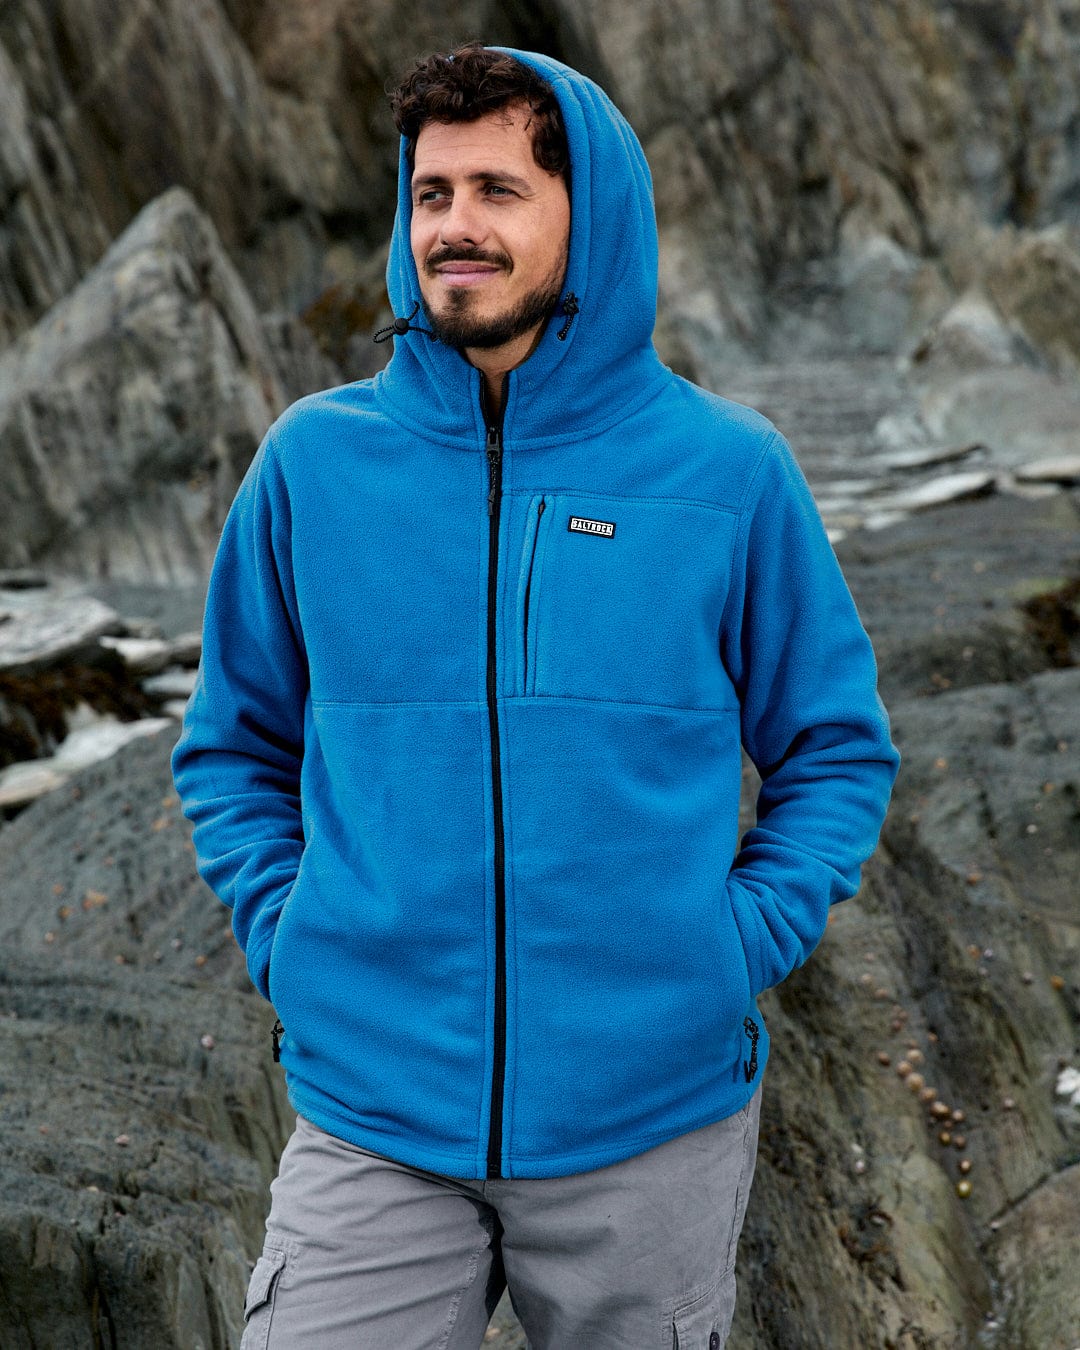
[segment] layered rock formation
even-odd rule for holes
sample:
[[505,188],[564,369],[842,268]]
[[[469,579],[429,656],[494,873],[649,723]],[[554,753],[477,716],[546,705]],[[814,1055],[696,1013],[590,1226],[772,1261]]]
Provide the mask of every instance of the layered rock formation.
[[264,1214],[266,1188],[291,1116],[269,1057],[269,1012],[239,990],[242,981],[229,928],[193,873],[190,849],[166,770],[171,734],[138,744],[45,799],[3,830],[0,990],[0,1177],[0,1343],[12,1350],[110,1345],[202,1350],[237,1344],[236,1323]]
[[[471,37],[549,51],[600,79],[638,129],[653,167],[661,235],[660,347],[673,366],[772,415],[803,461],[874,641],[904,763],[880,851],[808,966],[761,1002],[774,1036],[757,1181],[743,1239],[734,1350],[1073,1350],[1080,1318],[1075,1271],[1080,1260],[1080,808],[1080,392],[1080,17],[1074,0],[827,0],[460,3],[450,16],[421,0],[205,0],[14,0],[0,8],[0,773],[53,774],[54,789],[0,828],[0,1345],[235,1347],[244,1282],[259,1245],[268,1182],[291,1121],[266,1037],[272,1015],[251,992],[222,910],[198,880],[167,772],[168,729],[82,771],[51,758],[94,723],[119,741],[182,697],[153,668],[190,664],[201,590],[225,508],[267,424],[295,396],[375,370],[396,151],[383,90],[417,54]],[[505,1309],[491,1344],[517,1350],[524,1340]]]
[[[528,9],[472,0],[447,17],[416,0],[393,6],[345,0],[261,4],[208,0],[194,23],[181,1],[91,0],[55,5],[19,0],[0,12],[0,258],[0,340],[27,334],[0,369],[0,492],[21,503],[26,526],[0,534],[0,565],[41,560],[159,579],[202,565],[223,508],[267,418],[301,390],[371,373],[380,357],[366,340],[384,314],[380,251],[390,228],[395,147],[383,91],[416,54],[472,35],[546,49],[597,76],[634,121],[653,164],[661,232],[661,344],[671,362],[711,384],[750,354],[785,362],[793,356],[919,350],[932,326],[961,298],[981,304],[1043,372],[1077,369],[1080,316],[1077,119],[1080,114],[1080,32],[1070,0],[981,4],[920,0],[900,7],[862,0],[820,3],[573,5],[551,0]],[[972,418],[935,404],[928,420],[951,437]],[[104,449],[124,473],[103,474]]]

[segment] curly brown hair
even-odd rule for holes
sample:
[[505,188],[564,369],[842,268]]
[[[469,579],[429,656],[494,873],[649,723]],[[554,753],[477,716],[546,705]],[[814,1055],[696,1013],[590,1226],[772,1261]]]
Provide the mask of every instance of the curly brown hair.
[[473,121],[508,107],[525,105],[530,110],[535,162],[550,174],[560,173],[570,188],[569,147],[559,104],[550,84],[534,69],[504,53],[471,41],[446,54],[435,54],[418,61],[389,96],[396,128],[406,139],[406,154],[410,167],[414,162],[416,140],[423,126],[430,122],[448,123]]

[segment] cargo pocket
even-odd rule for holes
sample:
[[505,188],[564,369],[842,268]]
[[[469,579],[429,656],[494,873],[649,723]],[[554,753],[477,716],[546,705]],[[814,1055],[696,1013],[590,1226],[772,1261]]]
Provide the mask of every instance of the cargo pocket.
[[673,1319],[673,1350],[718,1350],[725,1344],[733,1318],[735,1289],[734,1273],[719,1278],[704,1290],[675,1308]]
[[244,1307],[245,1327],[240,1350],[267,1350],[276,1294],[280,1276],[286,1264],[286,1251],[266,1245],[256,1264],[250,1280]]

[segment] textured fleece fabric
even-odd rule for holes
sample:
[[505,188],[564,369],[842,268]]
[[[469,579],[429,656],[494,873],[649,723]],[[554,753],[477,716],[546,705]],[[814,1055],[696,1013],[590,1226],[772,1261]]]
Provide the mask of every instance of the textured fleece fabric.
[[[225,523],[209,589],[201,670],[173,762],[203,876],[227,905],[253,981],[283,1021],[282,1062],[296,1111],[338,1137],[414,1166],[468,1179],[485,1175],[497,1056],[502,1062],[501,1174],[510,1178],[570,1174],[614,1162],[739,1110],[759,1084],[769,1045],[754,999],[804,961],[822,936],[830,904],[852,895],[879,831],[897,766],[869,645],[806,485],[783,439],[763,417],[674,376],[653,350],[658,248],[650,177],[637,137],[598,86],[547,57],[515,52],[552,81],[566,119],[572,164],[572,232],[565,290],[578,298],[577,317],[553,319],[533,355],[508,377],[495,587],[495,641],[488,652],[489,476],[478,372],[456,351],[415,330],[395,339],[394,357],[379,376],[303,397],[274,421]],[[420,294],[409,242],[409,171],[403,156],[387,287],[396,314],[411,314]],[[496,1038],[496,866],[505,876],[505,1047]],[[762,774],[756,822],[738,845],[741,744]],[[492,737],[497,729],[503,856],[497,852]],[[613,533],[569,528],[572,517],[614,525]],[[495,662],[495,719],[487,701],[488,660]]]

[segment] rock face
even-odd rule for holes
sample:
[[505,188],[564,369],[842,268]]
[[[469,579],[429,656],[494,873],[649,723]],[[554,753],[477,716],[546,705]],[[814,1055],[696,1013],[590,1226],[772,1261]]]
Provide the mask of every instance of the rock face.
[[[0,342],[26,337],[0,366],[0,498],[17,504],[18,528],[3,527],[0,564],[36,562],[158,580],[197,573],[241,471],[271,416],[300,392],[372,373],[385,354],[366,340],[385,314],[381,258],[392,214],[395,143],[383,92],[418,52],[449,46],[465,33],[551,52],[601,79],[639,131],[653,166],[661,231],[661,347],[674,366],[715,385],[734,360],[910,351],[961,296],[973,297],[1044,375],[1075,372],[1080,321],[1080,158],[1073,129],[1080,111],[1080,38],[1070,0],[883,3],[658,3],[512,6],[471,0],[448,20],[423,1],[315,0],[305,3],[206,0],[194,24],[184,0],[80,0],[80,4],[14,0],[0,17]],[[933,436],[954,441],[1026,436],[1025,459],[1064,453],[1077,400],[1045,386],[1057,425],[1008,419],[1022,386],[1011,376],[1006,386],[978,378],[959,391],[928,391],[924,416]]]
[[[599,78],[638,129],[653,167],[661,238],[659,346],[671,365],[774,418],[803,462],[872,637],[904,762],[880,850],[808,965],[761,1001],[773,1035],[758,1171],[740,1254],[735,1350],[1073,1350],[1080,1318],[1080,1105],[1060,1085],[1080,1081],[1080,492],[1080,213],[1080,26],[1074,1],[725,0],[455,5],[451,17],[422,0],[76,0],[14,0],[0,7],[0,774],[38,775],[44,795],[0,828],[0,1346],[236,1348],[242,1297],[290,1114],[268,1045],[272,1013],[252,992],[221,907],[199,882],[167,770],[171,731],[141,738],[74,776],[52,756],[92,716],[145,731],[189,689],[202,587],[226,506],[267,424],[296,396],[376,370],[396,150],[383,92],[416,55],[473,36],[548,52]],[[519,1350],[525,1339],[504,1304],[488,1343]]]
[[89,277],[0,359],[0,445],[7,489],[0,506],[0,561],[19,566],[48,553],[55,563],[77,574],[189,579],[204,570],[211,539],[259,436],[285,401],[258,317],[206,220],[183,191],[173,190],[157,200],[112,247]]
[[[182,0],[153,5],[92,0],[58,6],[20,0],[0,20],[7,106],[0,169],[4,200],[12,201],[7,331],[14,335],[71,287],[139,209],[172,183],[188,187],[214,221],[228,249],[244,254],[243,272],[263,309],[299,309],[335,278],[333,252],[348,275],[350,253],[385,236],[394,147],[382,90],[420,52],[450,45],[465,33],[553,52],[597,76],[635,121],[656,167],[672,297],[706,342],[732,335],[759,341],[767,288],[795,267],[843,253],[848,278],[890,275],[916,311],[929,280],[920,260],[969,256],[972,225],[1044,227],[1074,212],[1079,168],[1070,130],[1080,105],[1076,27],[1066,0],[1033,7],[1019,0],[976,5],[925,0],[901,7],[845,0],[812,4],[599,3],[586,7],[550,0],[527,9],[471,0],[447,19],[419,0],[395,4],[313,0],[299,8],[284,1],[212,0],[194,25]],[[861,313],[892,347],[906,317]]]
[[33,806],[0,833],[0,1137],[5,1141],[0,1162],[0,1343],[15,1350],[111,1345],[210,1350],[238,1343],[237,1319],[248,1277],[250,1252],[260,1243],[266,1189],[292,1118],[269,1055],[270,1010],[251,994],[222,910],[194,875],[188,839],[168,777],[167,759],[174,735],[141,742]]

